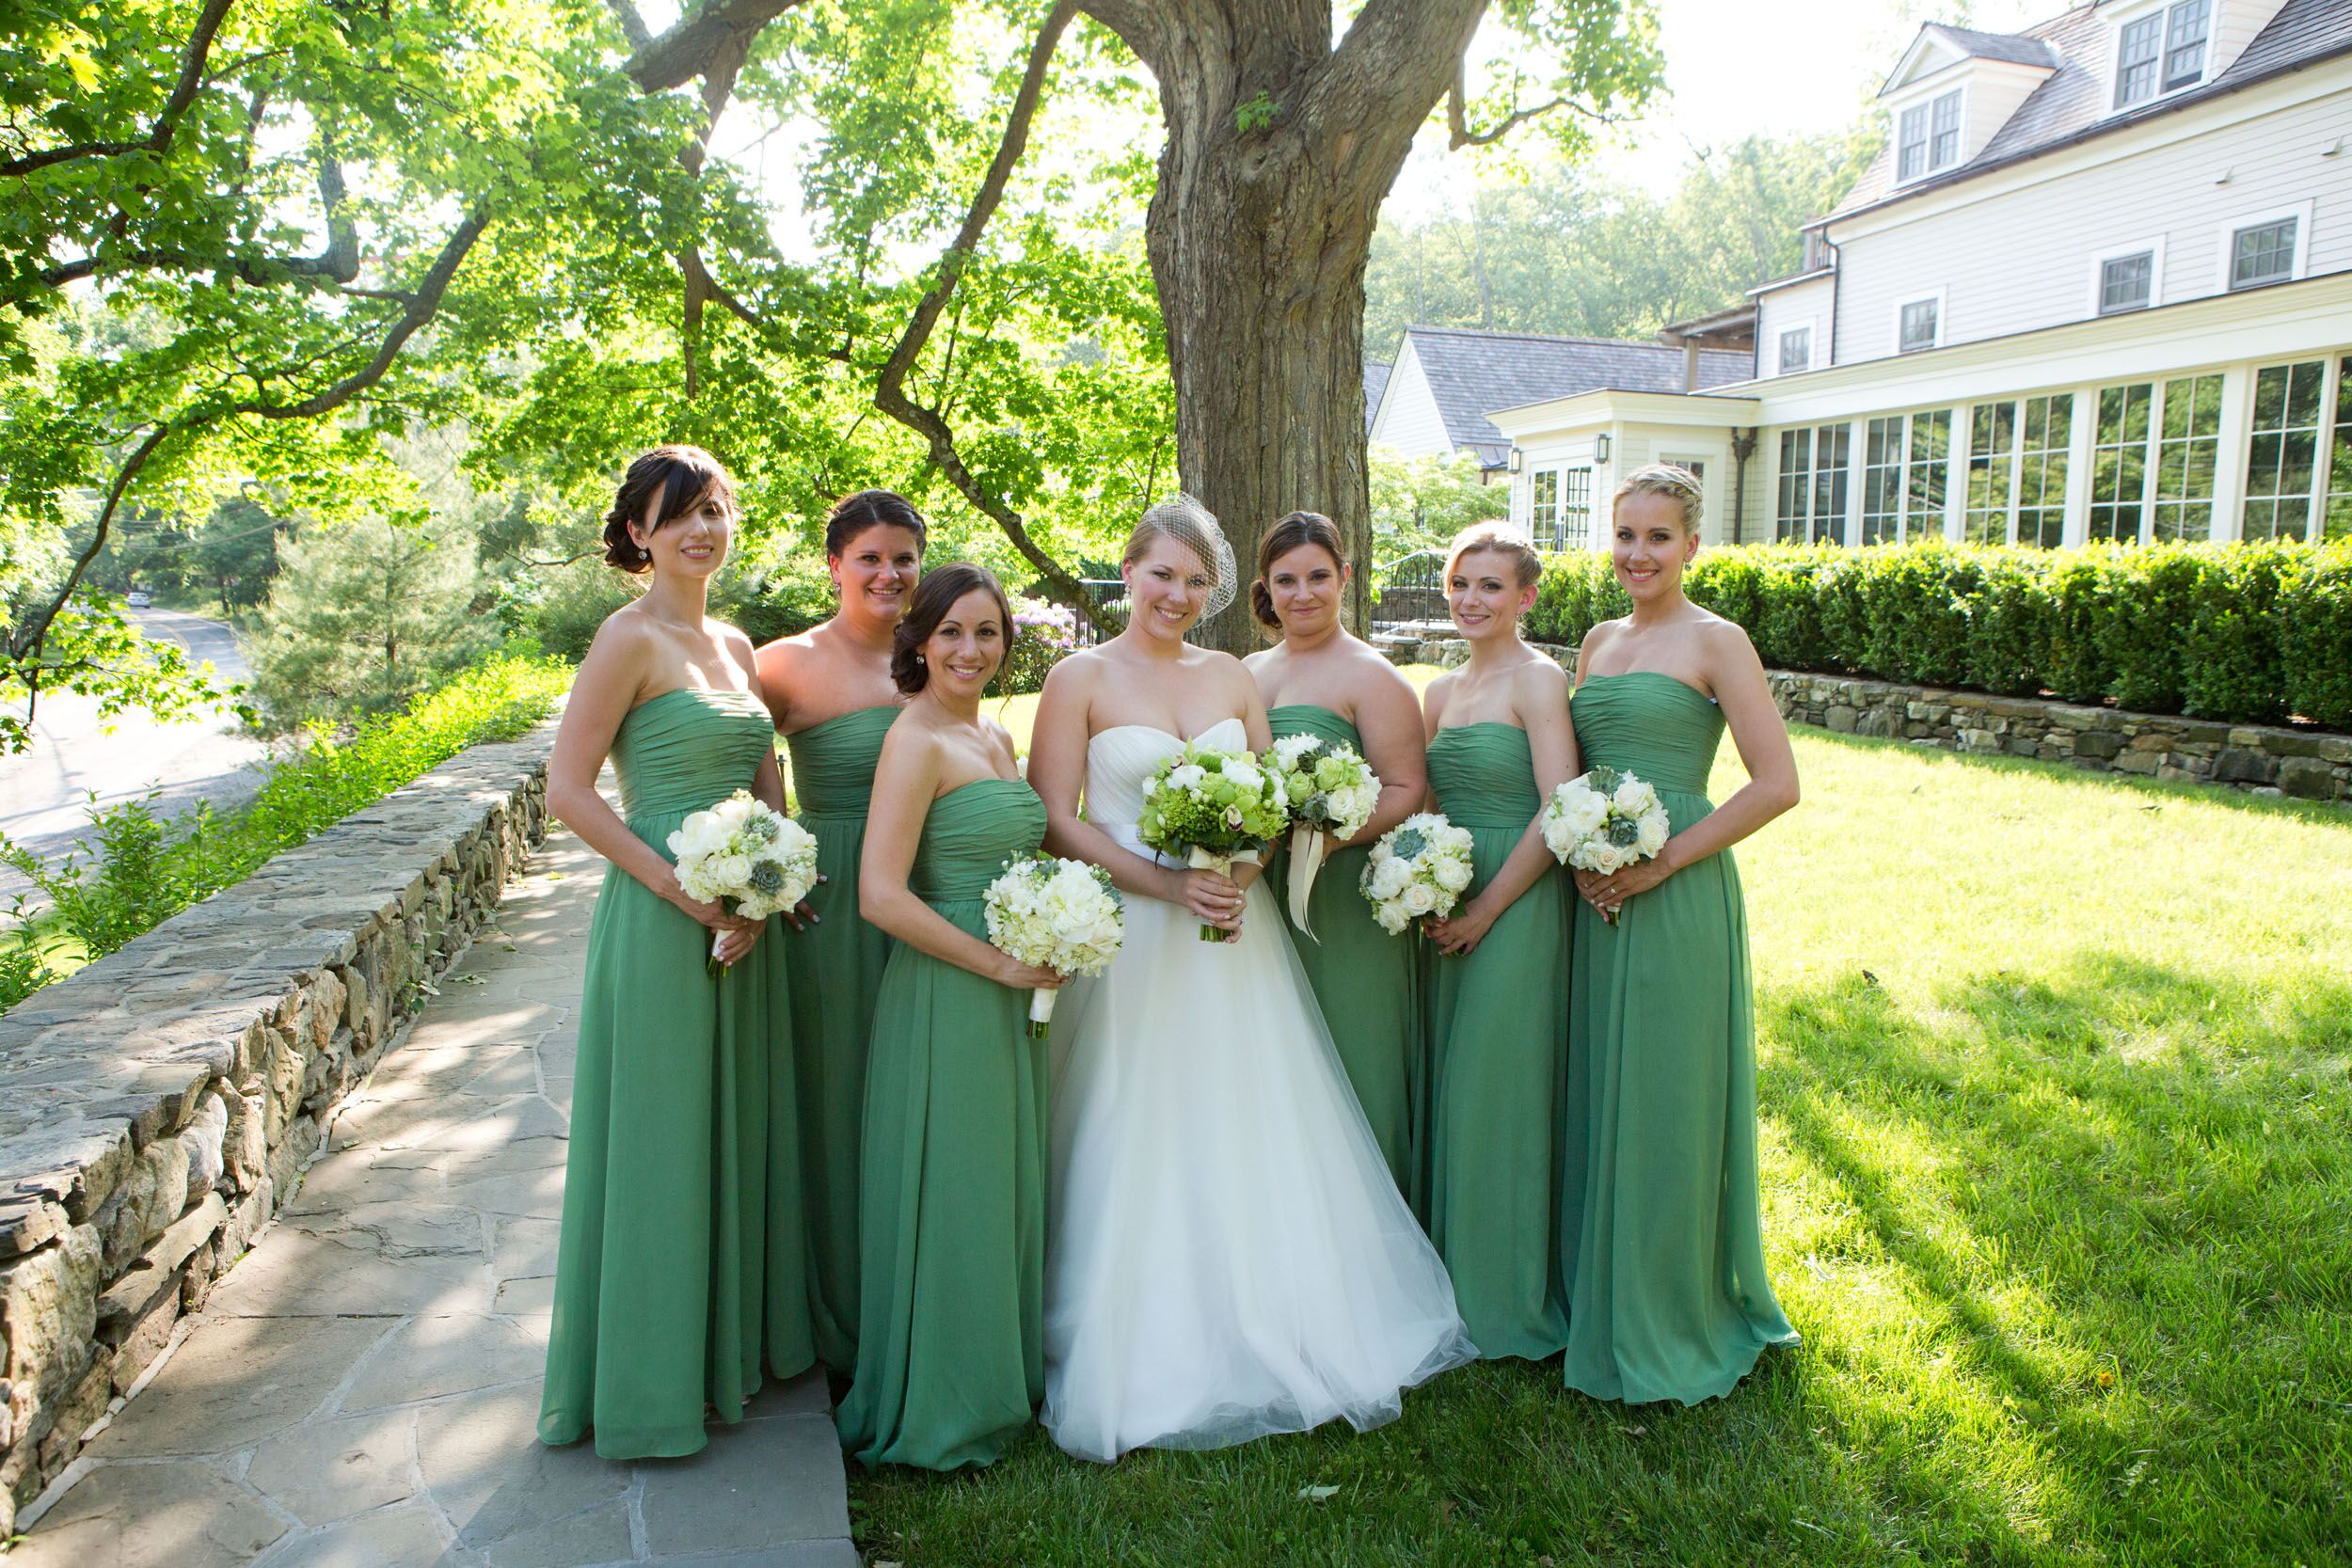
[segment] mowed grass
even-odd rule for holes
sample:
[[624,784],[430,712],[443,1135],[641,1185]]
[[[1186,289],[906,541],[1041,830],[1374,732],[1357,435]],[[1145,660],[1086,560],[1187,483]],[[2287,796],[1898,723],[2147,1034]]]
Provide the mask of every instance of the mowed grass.
[[[853,1526],[867,1559],[910,1564],[2301,1563],[2344,1562],[2352,1539],[2352,814],[1800,731],[1804,804],[1741,847],[1757,990],[1766,1239],[1778,1293],[1804,1345],[1769,1357],[1731,1397],[1696,1408],[1607,1405],[1561,1389],[1556,1366],[1477,1365],[1409,1395],[1401,1420],[1366,1435],[1332,1430],[1209,1453],[1141,1452],[1105,1468],[1069,1459],[1035,1432],[991,1470],[953,1477],[851,1473]],[[1741,780],[1728,744],[1713,785],[1719,800]]]

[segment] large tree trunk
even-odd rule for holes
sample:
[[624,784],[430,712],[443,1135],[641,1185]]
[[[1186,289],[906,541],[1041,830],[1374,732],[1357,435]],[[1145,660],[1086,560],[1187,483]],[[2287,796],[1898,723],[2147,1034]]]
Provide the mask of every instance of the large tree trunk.
[[[1149,251],[1167,328],[1177,403],[1178,464],[1184,484],[1220,518],[1247,583],[1267,527],[1292,510],[1323,511],[1339,524],[1358,574],[1347,618],[1359,632],[1369,625],[1370,531],[1361,354],[1364,279],[1377,212],[1420,127],[1452,80],[1486,0],[1370,0],[1335,51],[1328,0],[1164,0],[1151,7],[1087,6],[1120,34],[1158,76],[1168,136],[1148,220]],[[1213,644],[1239,653],[1263,646],[1244,594],[1207,633]]]

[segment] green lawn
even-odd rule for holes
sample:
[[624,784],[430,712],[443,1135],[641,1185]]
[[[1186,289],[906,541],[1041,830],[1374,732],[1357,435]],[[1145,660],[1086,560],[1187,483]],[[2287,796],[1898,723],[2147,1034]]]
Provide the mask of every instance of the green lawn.
[[[989,1472],[946,1479],[903,1472],[851,1480],[855,1531],[869,1559],[911,1564],[2068,1563],[2344,1562],[2352,1524],[2352,814],[1804,732],[1796,740],[1805,804],[1741,848],[1757,974],[1767,1243],[1781,1300],[1806,1342],[1708,1406],[1622,1408],[1562,1391],[1554,1367],[1475,1366],[1409,1396],[1402,1420],[1365,1436],[1328,1431],[1209,1454],[1141,1452],[1108,1469],[1068,1459],[1036,1433]],[[1727,756],[1714,783],[1719,800],[1740,777]]]

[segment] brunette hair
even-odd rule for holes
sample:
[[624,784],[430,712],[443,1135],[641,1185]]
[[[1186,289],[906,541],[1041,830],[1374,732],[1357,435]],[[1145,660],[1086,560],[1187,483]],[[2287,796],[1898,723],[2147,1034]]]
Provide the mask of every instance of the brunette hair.
[[1613,518],[1617,503],[1633,494],[1654,494],[1667,497],[1678,504],[1685,533],[1696,538],[1703,515],[1703,486],[1699,477],[1687,468],[1674,464],[1659,463],[1640,467],[1629,474],[1617,486],[1611,500]]
[[928,544],[928,521],[904,497],[886,489],[866,489],[842,498],[828,511],[824,534],[824,550],[827,557],[839,557],[863,532],[877,526],[898,526],[911,531],[915,536],[918,556]]
[[1527,536],[1505,524],[1490,521],[1470,525],[1456,534],[1449,546],[1445,562],[1445,574],[1449,580],[1458,561],[1468,553],[1490,551],[1511,558],[1518,585],[1523,589],[1540,581],[1542,562]]
[[910,695],[924,689],[930,674],[920,650],[960,599],[974,591],[986,591],[995,599],[1008,648],[1013,634],[1013,619],[1007,595],[995,576],[984,567],[966,562],[953,562],[920,577],[908,610],[894,630],[890,673],[898,690]]
[[732,512],[736,507],[733,481],[714,455],[693,445],[673,444],[649,449],[631,461],[604,521],[603,532],[606,563],[622,571],[641,575],[652,569],[651,555],[630,536],[630,525],[643,523],[649,511],[654,518],[649,533],[691,515],[707,499],[717,498]]
[[1340,531],[1329,517],[1311,511],[1295,511],[1280,518],[1263,537],[1257,555],[1257,573],[1250,586],[1251,608],[1256,619],[1266,626],[1279,630],[1280,623],[1265,583],[1275,561],[1295,548],[1311,545],[1323,547],[1343,572],[1346,562]]

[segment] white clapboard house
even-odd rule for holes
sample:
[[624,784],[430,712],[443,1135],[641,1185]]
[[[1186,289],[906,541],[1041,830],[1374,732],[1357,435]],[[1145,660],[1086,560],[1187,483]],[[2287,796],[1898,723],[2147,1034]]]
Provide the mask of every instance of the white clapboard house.
[[[2101,0],[2014,35],[1925,25],[1884,84],[1888,146],[1837,208],[1806,229],[1804,269],[1755,289],[1748,304],[1661,333],[1692,364],[1742,348],[1744,378],[1729,385],[1608,385],[1492,404],[1482,413],[1503,441],[1515,516],[1545,544],[1598,545],[1608,495],[1631,467],[1665,458],[1703,468],[1710,542],[1801,540],[1860,544],[1923,537],[2057,546],[2093,540],[2296,539],[2352,535],[2352,0]],[[1380,412],[1398,403],[1401,359]]]

